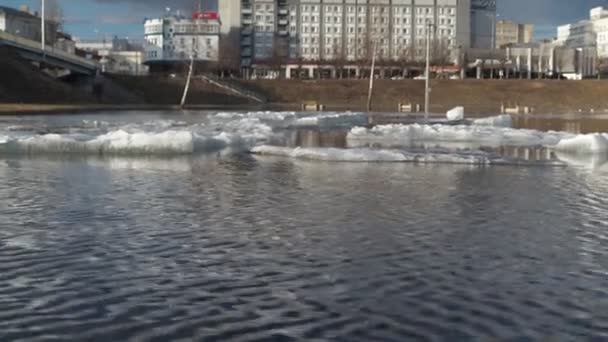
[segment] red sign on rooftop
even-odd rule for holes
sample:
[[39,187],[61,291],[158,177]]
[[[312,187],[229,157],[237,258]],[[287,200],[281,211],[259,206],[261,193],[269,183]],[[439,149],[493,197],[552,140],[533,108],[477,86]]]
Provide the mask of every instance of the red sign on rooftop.
[[193,19],[215,20],[219,19],[218,18],[218,13],[214,11],[205,11],[201,12],[197,11],[193,13]]

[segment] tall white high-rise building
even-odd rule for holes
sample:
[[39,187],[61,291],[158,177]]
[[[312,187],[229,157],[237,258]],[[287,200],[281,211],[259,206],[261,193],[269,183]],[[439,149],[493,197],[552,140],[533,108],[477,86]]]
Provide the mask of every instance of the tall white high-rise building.
[[568,47],[578,48],[595,47],[599,58],[608,58],[608,9],[601,7],[590,9],[590,18],[576,23],[559,26],[557,30],[557,35],[556,44]]
[[276,57],[317,62],[339,60],[352,61],[370,58],[375,48],[377,57],[386,60],[420,60],[424,58],[427,36],[431,40],[434,59],[447,59],[451,51],[457,48],[490,48],[494,39],[492,27],[495,23],[496,1],[492,0],[221,0],[219,9],[222,22],[222,32],[230,32],[239,29],[241,34],[240,46],[243,66],[250,66],[252,62],[269,61]]

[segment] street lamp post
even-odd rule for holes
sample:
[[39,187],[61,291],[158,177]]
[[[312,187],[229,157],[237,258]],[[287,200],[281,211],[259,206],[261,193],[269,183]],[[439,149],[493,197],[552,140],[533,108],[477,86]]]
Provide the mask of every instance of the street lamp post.
[[491,57],[492,57],[491,64],[491,79],[494,79],[494,69],[495,53],[497,48],[496,43],[496,31],[497,19],[498,15],[494,12],[492,13],[491,14],[492,23],[491,44],[491,52],[492,50]]
[[430,84],[430,59],[431,37],[431,30],[435,27],[431,22],[427,22],[427,30],[426,53],[426,57],[425,80],[425,121],[428,120],[429,112],[430,112],[429,108],[430,104],[430,91],[431,93]]
[[43,58],[43,62],[46,58],[46,48],[45,39],[46,34],[45,15],[45,0],[41,0],[41,47]]

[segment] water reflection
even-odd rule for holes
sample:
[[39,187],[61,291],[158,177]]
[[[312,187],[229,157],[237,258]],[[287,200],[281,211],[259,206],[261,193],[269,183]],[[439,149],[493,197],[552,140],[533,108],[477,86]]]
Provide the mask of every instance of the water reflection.
[[600,132],[608,132],[608,118],[601,116],[586,116],[580,115],[572,116],[527,115],[525,116],[518,115],[512,116],[515,129],[533,129],[543,131],[564,131],[577,134],[584,134]]
[[290,130],[287,134],[287,146],[292,147],[301,147],[310,148],[314,147],[327,148],[333,147],[338,148],[347,148],[347,138],[348,130],[339,129],[335,130],[307,129]]

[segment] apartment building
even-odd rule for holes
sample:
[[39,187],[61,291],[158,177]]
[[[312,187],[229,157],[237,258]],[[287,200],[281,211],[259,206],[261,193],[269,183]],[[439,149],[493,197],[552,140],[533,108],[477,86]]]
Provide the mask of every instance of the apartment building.
[[534,25],[528,24],[522,24],[516,23],[512,21],[506,20],[499,20],[496,24],[496,44],[495,48],[501,48],[507,45],[512,44],[522,44],[529,43],[533,41],[534,31]]
[[[222,20],[222,32],[228,33],[240,29],[242,63],[245,68],[253,63],[283,56],[291,60],[303,60],[314,62],[342,60],[349,61],[367,59],[375,53],[378,58],[386,60],[420,60],[424,58],[427,38],[430,38],[434,58],[448,58],[451,51],[457,48],[470,48],[473,41],[481,48],[490,48],[492,39],[488,36],[495,19],[495,0],[221,0],[219,9]],[[478,17],[477,22],[472,22],[472,16]]]
[[159,18],[145,19],[144,24],[145,35],[144,56],[145,63],[151,66],[158,65],[169,66],[189,61],[192,56],[196,62],[218,61],[219,55],[219,45],[220,23],[216,12],[196,12],[190,17],[178,13],[167,12],[165,16]]

